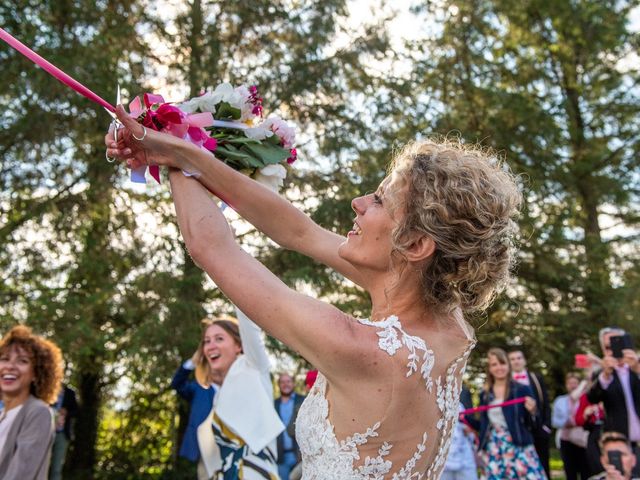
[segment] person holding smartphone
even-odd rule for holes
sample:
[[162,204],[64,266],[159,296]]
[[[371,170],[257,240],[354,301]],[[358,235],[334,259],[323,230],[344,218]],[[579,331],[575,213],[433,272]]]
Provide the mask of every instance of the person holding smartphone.
[[[631,447],[637,458],[640,454],[640,364],[637,353],[633,349],[631,339],[624,330],[608,327],[600,331],[599,337],[603,353],[602,370],[593,384],[587,395],[589,402],[595,404],[602,401],[605,411],[604,432],[619,432],[631,441]],[[637,465],[634,471],[634,475],[640,475]]]
[[639,480],[640,478],[632,473],[637,461],[636,456],[633,454],[631,445],[628,439],[622,434],[618,432],[607,432],[600,438],[601,458],[601,462],[606,471],[592,477],[588,480]]

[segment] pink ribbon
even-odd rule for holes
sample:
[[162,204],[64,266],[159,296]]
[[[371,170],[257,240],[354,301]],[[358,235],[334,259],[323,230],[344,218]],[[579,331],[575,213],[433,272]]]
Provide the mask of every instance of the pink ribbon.
[[[145,127],[155,130],[161,130],[189,141],[208,150],[215,150],[217,143],[216,139],[211,137],[204,127],[213,126],[213,117],[211,113],[186,114],[176,107],[165,102],[163,96],[146,93],[144,97],[145,109],[137,96],[130,104],[130,115],[138,119],[142,113],[146,113],[142,122]],[[85,86],[49,62],[0,27],[0,38],[13,48],[61,82],[92,101],[115,113],[115,107]],[[146,183],[145,177],[146,167],[131,171],[131,180],[137,183]],[[149,165],[149,174],[160,184],[159,166],[155,165]],[[155,111],[150,108],[156,104],[161,104]]]
[[42,68],[61,82],[87,98],[101,105],[111,112],[115,112],[115,107],[110,104],[85,86],[46,60],[16,39],[0,27],[0,38],[24,56]]
[[480,406],[464,410],[460,412],[460,417],[467,415],[482,412],[491,409],[495,408],[508,406],[516,404],[523,403],[526,401],[526,397],[520,397],[515,399],[509,400],[505,402],[497,404],[493,404]]

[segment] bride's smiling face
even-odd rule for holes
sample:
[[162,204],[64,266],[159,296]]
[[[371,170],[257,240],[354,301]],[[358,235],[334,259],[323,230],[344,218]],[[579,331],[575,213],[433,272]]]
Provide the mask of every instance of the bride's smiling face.
[[355,266],[373,270],[386,271],[390,268],[392,245],[392,233],[397,226],[403,211],[406,186],[400,177],[394,174],[384,179],[374,194],[369,194],[355,198],[352,202],[352,208],[356,214],[352,230],[348,232],[346,241],[340,247],[338,252],[341,257]]

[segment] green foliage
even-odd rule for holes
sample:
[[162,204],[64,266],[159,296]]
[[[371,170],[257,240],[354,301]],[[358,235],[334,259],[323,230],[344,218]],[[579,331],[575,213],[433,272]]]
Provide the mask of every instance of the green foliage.
[[232,107],[229,103],[225,102],[221,102],[215,114],[215,118],[223,120],[235,120],[239,119],[241,115],[241,111],[239,109]]
[[101,426],[98,441],[99,460],[97,478],[115,478],[124,479],[157,478],[164,473],[171,461],[176,426],[175,417],[175,392],[166,392],[151,391],[145,384],[142,391],[132,392],[128,395],[128,404],[125,411],[106,410]]
[[[628,15],[638,2],[591,1],[563,2],[528,1],[523,4],[507,0],[473,0],[462,2],[426,3],[421,11],[444,19],[441,35],[413,47],[422,56],[414,71],[412,87],[431,101],[417,104],[405,129],[446,134],[457,130],[469,142],[481,141],[506,157],[513,170],[521,176],[526,201],[521,218],[521,253],[516,282],[508,292],[511,302],[496,305],[479,332],[479,354],[492,345],[522,344],[536,364],[550,373],[558,387],[563,372],[572,367],[572,355],[590,348],[597,353],[596,332],[602,326],[621,323],[621,312],[629,311],[624,299],[630,285],[620,280],[630,268],[637,269],[638,253],[634,235],[637,230],[638,181],[639,115],[638,69],[631,57],[638,44],[638,34],[629,31]],[[612,223],[623,233],[615,236],[607,231]]]

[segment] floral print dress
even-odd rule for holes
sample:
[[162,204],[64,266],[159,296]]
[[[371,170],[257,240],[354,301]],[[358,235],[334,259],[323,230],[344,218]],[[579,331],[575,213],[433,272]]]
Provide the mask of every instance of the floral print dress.
[[533,445],[519,446],[514,444],[500,408],[494,408],[489,415],[491,423],[488,441],[482,453],[482,457],[484,464],[483,480],[547,480],[546,475]]

